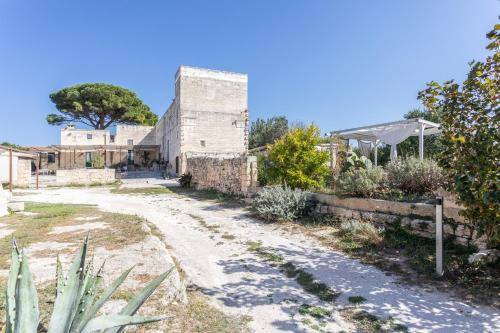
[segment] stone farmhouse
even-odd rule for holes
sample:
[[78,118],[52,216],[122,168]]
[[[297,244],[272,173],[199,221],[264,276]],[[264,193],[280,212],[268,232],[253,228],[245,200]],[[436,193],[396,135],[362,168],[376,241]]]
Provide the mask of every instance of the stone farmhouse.
[[60,144],[46,147],[34,147],[30,149],[40,155],[39,168],[42,172],[66,169],[91,168],[98,155],[106,167],[130,170],[156,168],[163,166],[170,175],[181,175],[186,169],[186,155],[191,154],[241,154],[247,152],[248,124],[248,75],[243,74],[184,66],[180,66],[175,75],[175,96],[171,104],[155,126],[117,125],[115,135],[107,130],[79,129],[72,124],[61,130]]

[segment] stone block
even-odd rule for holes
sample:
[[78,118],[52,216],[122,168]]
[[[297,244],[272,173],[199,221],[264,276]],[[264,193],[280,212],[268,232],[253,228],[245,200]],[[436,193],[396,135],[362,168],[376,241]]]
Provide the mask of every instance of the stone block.
[[11,211],[16,212],[24,211],[25,207],[24,202],[18,201],[12,201],[8,203],[7,206]]

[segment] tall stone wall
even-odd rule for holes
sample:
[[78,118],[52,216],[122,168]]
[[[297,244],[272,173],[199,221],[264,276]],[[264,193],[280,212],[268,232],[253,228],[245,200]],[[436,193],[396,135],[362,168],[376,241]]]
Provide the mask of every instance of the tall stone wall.
[[[426,203],[419,203],[397,202],[377,199],[357,198],[341,198],[334,195],[321,194],[316,193],[311,196],[317,202],[316,213],[330,214],[349,219],[358,219],[370,221],[377,224],[390,227],[393,223],[400,223],[403,228],[414,234],[429,238],[434,238],[436,229],[435,220],[435,205]],[[459,214],[461,208],[455,204],[451,204],[449,200],[445,200],[443,207],[443,232],[446,237],[452,237],[456,243],[463,245],[473,244],[480,248],[484,248],[486,245],[484,237],[478,237],[477,232],[472,225]]]
[[115,181],[115,169],[72,169],[68,170],[56,170],[56,184],[59,185],[77,184],[88,185],[95,183],[110,183]]
[[247,152],[248,132],[248,77],[244,74],[190,67],[186,66],[180,66],[175,77],[175,98],[165,114],[155,126],[156,144],[160,145],[163,159],[169,162],[167,170],[172,175],[178,175],[186,172],[186,165],[182,163],[184,154],[189,152],[198,153],[218,153],[228,154],[233,153],[242,154]]
[[186,168],[185,172],[192,174],[192,186],[198,189],[213,189],[225,193],[237,195],[247,196],[255,192],[257,185],[257,159],[255,156],[241,155],[236,154],[232,155],[226,154],[199,154],[187,153],[184,158]]

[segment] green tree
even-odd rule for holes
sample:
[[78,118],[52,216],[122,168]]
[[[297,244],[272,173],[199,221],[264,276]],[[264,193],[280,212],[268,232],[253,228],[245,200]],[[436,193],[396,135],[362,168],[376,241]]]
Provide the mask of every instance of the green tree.
[[12,149],[25,150],[30,150],[26,147],[22,146],[12,143],[5,141],[0,144],[1,145],[7,147],[14,148]]
[[434,81],[427,84],[427,88],[419,93],[418,97],[431,112],[442,111],[442,139],[443,149],[439,157],[439,162],[450,174],[451,189],[457,194],[458,201],[465,206],[464,214],[477,228],[480,233],[486,234],[491,243],[498,246],[500,242],[500,193],[499,189],[500,179],[500,111],[499,105],[500,81],[500,23],[486,35],[491,42],[486,48],[494,53],[488,56],[484,62],[471,62],[468,76],[461,86],[452,80],[440,84]]
[[279,117],[273,117],[266,120],[258,118],[257,121],[252,123],[249,135],[249,149],[260,147],[273,143],[287,133],[289,129],[287,117],[281,116]]
[[285,184],[293,188],[312,189],[318,188],[324,185],[326,179],[329,175],[329,170],[327,164],[329,157],[329,152],[325,151],[320,151],[316,147],[321,141],[319,128],[313,125],[303,128],[297,128],[292,130],[280,139],[276,140],[274,144],[268,145],[268,155],[266,159],[265,178],[270,184]]
[[[437,155],[442,149],[441,139],[439,134],[434,135],[428,135],[424,137],[424,153],[426,158],[430,158],[435,159]],[[418,156],[418,137],[414,136],[411,136],[399,144],[398,145],[398,155],[407,158],[413,156]],[[410,111],[404,115],[404,119],[413,119],[418,118],[426,120],[437,123],[441,123],[442,116],[442,112],[438,111],[432,112],[425,111],[417,108]]]
[[131,124],[150,125],[156,124],[158,118],[157,115],[151,112],[148,106],[141,101],[134,92],[124,88],[108,84],[98,83],[86,83],[65,88],[51,94],[50,99],[56,106],[60,114],[49,114],[47,117],[47,122],[52,125],[60,125],[66,123],[78,122],[97,129],[105,129],[110,126],[117,123]]

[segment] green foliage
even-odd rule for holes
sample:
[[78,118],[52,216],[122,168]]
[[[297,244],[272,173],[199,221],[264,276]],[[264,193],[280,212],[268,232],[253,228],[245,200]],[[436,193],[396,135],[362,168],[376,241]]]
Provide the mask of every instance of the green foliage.
[[329,152],[325,151],[320,151],[316,147],[320,141],[320,133],[318,127],[311,125],[304,128],[297,128],[292,130],[273,144],[268,146],[268,155],[266,159],[266,168],[263,170],[265,179],[271,184],[285,184],[293,188],[312,189],[319,188],[324,185],[326,177],[330,174],[327,163],[329,159]]
[[[442,149],[442,146],[439,133],[434,135],[426,135],[424,138],[424,153],[426,158],[435,158]],[[397,145],[398,152],[398,156],[406,158],[419,155],[418,144],[418,137],[412,136]],[[442,112],[433,112],[423,111],[419,109],[413,109],[404,115],[404,119],[413,119],[418,118],[426,120],[437,123],[441,123],[442,116]]]
[[[103,281],[102,273],[103,267],[94,273],[92,260],[86,264],[88,241],[87,236],[65,277],[63,273],[61,263],[57,257],[56,276],[56,298],[47,333],[80,333],[87,333],[98,331],[106,333],[117,333],[122,331],[124,326],[136,324],[141,324],[164,320],[168,317],[163,316],[153,317],[143,317],[134,315],[138,309],[160,284],[171,273],[172,269],[162,274],[153,280],[135,296],[127,304],[118,314],[97,316],[98,311],[124,281],[132,269],[128,269],[98,296],[97,292],[101,289]],[[28,261],[23,252],[19,250],[14,238],[12,248],[12,262],[9,274],[6,295],[6,333],[33,333],[37,332],[39,321],[38,299],[32,275],[29,268]]]
[[262,119],[257,119],[257,121],[252,123],[249,134],[249,149],[266,146],[265,145],[274,143],[278,139],[285,135],[288,131],[289,127],[288,124],[288,120],[283,116],[278,117],[273,117],[266,120]]
[[464,215],[476,225],[480,233],[486,234],[491,243],[500,244],[500,193],[499,189],[500,179],[500,114],[499,109],[500,73],[500,24],[496,24],[493,30],[486,35],[491,43],[486,47],[494,53],[488,56],[484,62],[471,62],[468,76],[461,86],[452,80],[440,84],[434,81],[427,84],[427,88],[419,92],[418,97],[430,112],[442,112],[442,140],[443,148],[438,158],[440,165],[450,173],[450,189],[456,193],[459,202],[465,206]]
[[386,175],[383,169],[379,167],[375,167],[367,169],[361,168],[359,169],[353,168],[339,175],[336,182],[336,190],[339,194],[360,197],[372,197],[383,190],[382,189]]
[[353,151],[347,158],[343,166],[343,172],[353,169],[367,169],[372,167],[372,163],[370,159],[357,153]]
[[178,181],[181,187],[187,188],[191,186],[192,177],[191,173],[183,174],[182,174]]
[[116,123],[150,125],[154,125],[157,121],[157,115],[151,112],[148,106],[141,101],[134,92],[124,88],[108,84],[100,83],[86,83],[65,88],[50,95],[51,100],[61,114],[49,114],[47,117],[47,122],[52,125],[60,125],[66,123],[78,122],[97,129],[104,129]]
[[273,222],[292,221],[308,213],[311,207],[308,197],[308,192],[298,189],[291,189],[290,187],[277,185],[278,186],[269,186],[262,189],[257,195],[253,202],[253,206],[259,215],[267,221]]
[[103,157],[102,159],[101,155],[95,155],[91,163],[92,163],[92,168],[99,169],[103,169],[105,167]]
[[405,194],[411,194],[422,195],[432,193],[445,184],[446,177],[445,172],[435,161],[427,159],[421,160],[415,157],[411,157],[404,160],[393,161],[386,165],[385,169],[387,173],[387,183],[388,187],[402,191]]
[[5,141],[0,144],[0,145],[11,148],[21,150],[30,150],[26,147],[22,146]]

